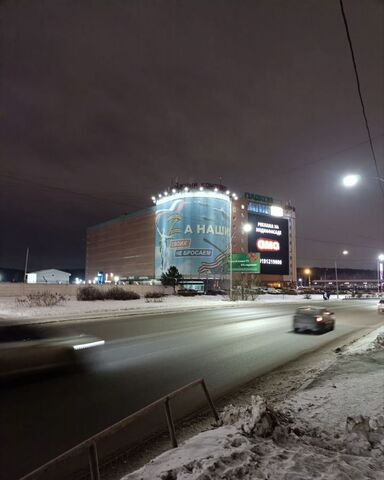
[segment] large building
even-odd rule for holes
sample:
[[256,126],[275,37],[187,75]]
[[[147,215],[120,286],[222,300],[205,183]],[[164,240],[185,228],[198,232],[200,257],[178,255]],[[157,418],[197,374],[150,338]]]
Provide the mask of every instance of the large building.
[[202,183],[196,184],[178,184],[152,198],[153,206],[141,211],[119,217],[89,228],[87,232],[86,277],[88,281],[94,281],[102,271],[106,281],[151,281],[157,279],[171,266],[176,266],[186,281],[212,283],[223,286],[228,285],[229,279],[244,278],[255,278],[263,283],[276,284],[296,282],[296,242],[295,209],[269,197],[248,193],[238,196],[222,185]]

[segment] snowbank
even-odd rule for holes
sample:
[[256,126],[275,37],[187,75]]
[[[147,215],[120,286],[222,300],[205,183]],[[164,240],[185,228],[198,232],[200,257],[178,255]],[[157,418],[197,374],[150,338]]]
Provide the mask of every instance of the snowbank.
[[[292,479],[309,480],[314,478],[331,480],[350,479],[383,479],[384,457],[367,455],[367,451],[362,455],[360,451],[354,451],[348,447],[352,434],[356,434],[358,423],[352,426],[345,440],[335,442],[326,434],[322,435],[308,427],[304,429],[302,424],[297,428],[294,420],[285,414],[269,408],[263,399],[257,397],[252,399],[251,406],[241,408],[229,406],[225,410],[222,417],[224,425],[216,429],[204,432],[187,441],[180,447],[162,454],[137,471],[125,476],[123,480],[180,480],[283,479]],[[375,429],[375,442],[380,445],[383,437]],[[357,444],[352,438],[352,443],[355,448]]]
[[147,301],[143,298],[138,300],[120,301],[111,300],[99,301],[78,301],[72,297],[62,304],[52,307],[29,307],[19,304],[14,297],[4,297],[0,298],[0,317],[7,318],[23,319],[29,318],[50,319],[66,317],[75,317],[81,315],[114,315],[157,312],[165,311],[170,312],[193,308],[200,309],[200,308],[250,306],[265,303],[294,303],[301,302],[310,303],[314,301],[322,300],[321,295],[313,295],[310,301],[301,296],[273,295],[268,294],[259,296],[255,301],[229,301],[227,296],[207,296],[189,297],[167,296],[160,302]]
[[359,354],[376,351],[384,347],[384,326],[381,326],[358,340],[350,345],[344,349],[343,353],[352,355]]

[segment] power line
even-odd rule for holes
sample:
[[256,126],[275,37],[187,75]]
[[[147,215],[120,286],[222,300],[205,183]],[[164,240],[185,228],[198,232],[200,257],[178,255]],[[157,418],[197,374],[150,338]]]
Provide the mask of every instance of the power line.
[[[358,93],[361,105],[366,129],[368,135],[370,148],[376,171],[377,177],[381,178],[381,175],[375,153],[373,145],[372,137],[369,125],[364,102],[362,94],[360,81],[354,52],[350,33],[346,16],[343,3],[343,0],[339,0],[342,15],[347,37],[352,60],[354,70]],[[382,181],[378,180],[382,194],[384,200],[384,186]]]
[[39,188],[57,191],[67,194],[71,194],[76,195],[95,200],[104,202],[108,202],[117,205],[127,207],[127,203],[95,195],[77,191],[62,187],[51,185],[46,184],[32,180],[5,173],[0,173],[0,177],[19,182],[30,184],[34,186]]
[[322,240],[317,238],[313,238],[305,237],[297,235],[296,238],[298,239],[315,242],[328,244],[339,245],[346,247],[353,246],[353,247],[370,249],[379,250],[380,248],[381,247],[376,247],[364,245],[355,244],[348,242],[342,242],[327,240]]

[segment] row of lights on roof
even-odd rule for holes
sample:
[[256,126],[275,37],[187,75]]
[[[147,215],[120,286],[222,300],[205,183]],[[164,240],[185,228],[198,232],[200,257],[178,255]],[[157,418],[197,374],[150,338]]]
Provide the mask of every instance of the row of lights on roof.
[[[158,199],[154,196],[151,197],[152,201],[155,203],[164,196],[168,196],[170,194],[168,191],[164,191],[163,194],[158,194]],[[235,200],[238,200],[238,196],[234,193],[231,193],[228,189],[225,193],[225,194],[232,197],[234,201]],[[189,192],[190,188],[186,186],[183,190],[185,191],[183,192]],[[177,193],[177,191],[174,187],[171,191],[172,195],[173,194]],[[204,187],[200,186],[198,190],[200,191],[204,191]],[[217,192],[219,191],[217,187],[215,187],[213,191]]]

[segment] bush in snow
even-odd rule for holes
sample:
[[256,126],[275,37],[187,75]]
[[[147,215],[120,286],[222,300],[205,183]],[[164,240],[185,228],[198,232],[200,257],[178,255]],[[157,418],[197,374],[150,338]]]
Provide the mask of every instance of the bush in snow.
[[105,294],[102,290],[91,285],[87,286],[81,287],[77,290],[77,292],[76,296],[78,301],[87,301],[104,300],[105,298]]
[[110,300],[131,300],[140,299],[140,295],[130,290],[126,290],[120,287],[115,287],[108,289],[105,293],[105,299]]
[[16,301],[19,305],[31,307],[50,307],[55,306],[67,301],[67,298],[61,294],[57,293],[53,293],[46,291],[38,292],[29,294],[25,297],[17,298]]
[[162,298],[166,296],[166,294],[162,292],[158,292],[154,291],[155,292],[147,292],[144,297],[147,299],[155,299]]

